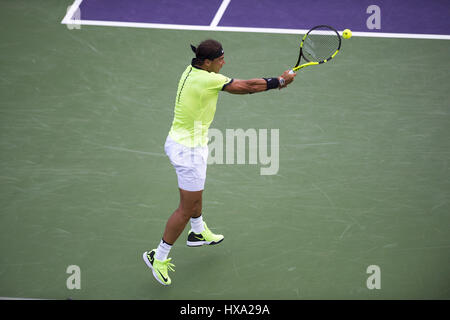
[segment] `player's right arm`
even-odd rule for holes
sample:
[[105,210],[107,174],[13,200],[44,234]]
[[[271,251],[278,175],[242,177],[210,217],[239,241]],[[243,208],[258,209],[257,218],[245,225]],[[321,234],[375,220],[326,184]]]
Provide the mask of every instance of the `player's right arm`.
[[[283,75],[277,78],[261,78],[246,80],[235,79],[230,83],[225,86],[223,90],[230,93],[235,94],[244,94],[255,93],[265,91],[269,89],[279,88],[280,89],[285,87],[293,81],[297,73],[291,74],[289,73],[289,69],[283,73]],[[275,87],[269,83],[274,82],[277,84]]]

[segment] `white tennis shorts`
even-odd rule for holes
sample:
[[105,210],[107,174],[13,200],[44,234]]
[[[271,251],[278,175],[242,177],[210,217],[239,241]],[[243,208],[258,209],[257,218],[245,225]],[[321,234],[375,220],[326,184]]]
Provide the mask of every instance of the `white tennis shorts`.
[[189,191],[200,191],[204,189],[206,177],[208,150],[208,146],[200,147],[188,147],[176,142],[168,135],[164,147],[165,152],[175,169],[178,179],[178,184],[179,188]]

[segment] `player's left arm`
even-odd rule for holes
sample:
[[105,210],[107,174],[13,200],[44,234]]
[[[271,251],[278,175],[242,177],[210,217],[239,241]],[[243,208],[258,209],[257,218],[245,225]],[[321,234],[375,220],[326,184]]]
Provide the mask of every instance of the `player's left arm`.
[[235,94],[248,94],[266,91],[266,90],[278,88],[280,89],[285,87],[294,80],[295,74],[290,74],[288,70],[283,73],[283,75],[277,78],[258,78],[247,80],[234,79],[229,83],[224,86],[223,90],[230,93]]
[[259,92],[266,91],[267,89],[267,81],[261,78],[259,79],[251,79],[247,80],[233,79],[231,83],[225,85],[223,89],[223,91],[234,94],[246,94]]

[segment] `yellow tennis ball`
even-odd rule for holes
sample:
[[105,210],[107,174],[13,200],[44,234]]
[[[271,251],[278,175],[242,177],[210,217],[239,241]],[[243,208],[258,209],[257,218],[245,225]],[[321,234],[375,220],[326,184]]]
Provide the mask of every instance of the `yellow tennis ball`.
[[343,38],[346,39],[350,39],[352,36],[352,31],[349,29],[345,29],[343,32]]

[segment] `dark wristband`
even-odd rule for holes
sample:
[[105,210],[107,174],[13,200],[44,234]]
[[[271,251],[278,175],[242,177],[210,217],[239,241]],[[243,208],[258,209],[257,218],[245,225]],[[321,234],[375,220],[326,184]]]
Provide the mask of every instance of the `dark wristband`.
[[262,78],[266,81],[267,85],[267,89],[266,90],[274,89],[279,87],[279,82],[278,78]]

